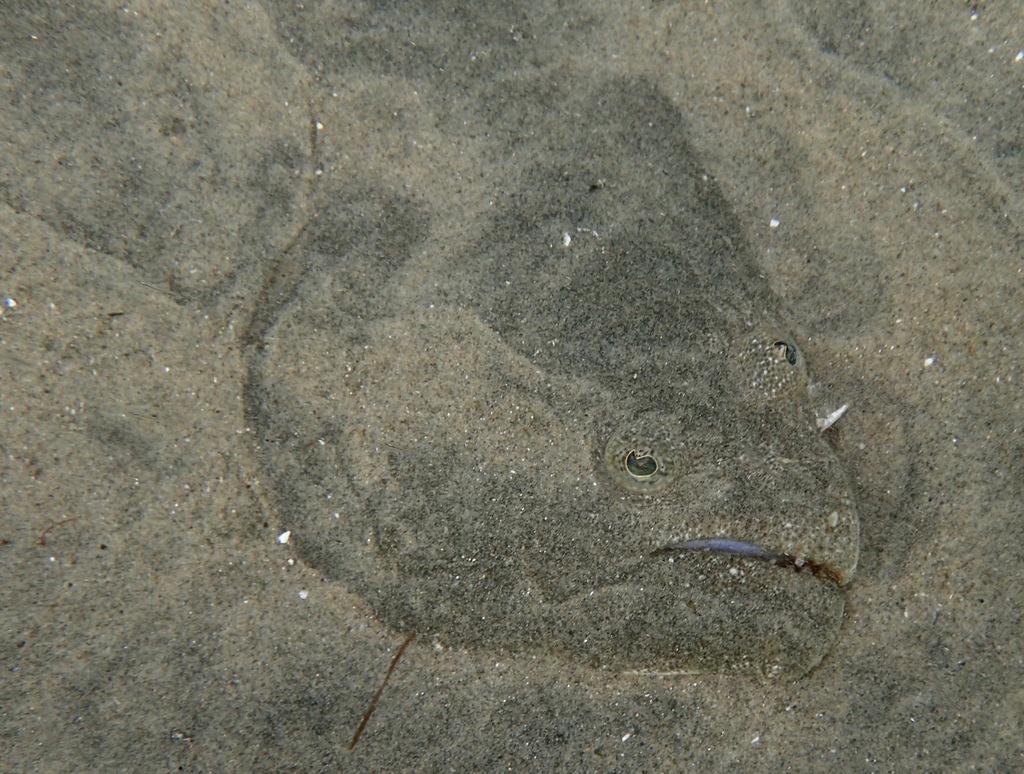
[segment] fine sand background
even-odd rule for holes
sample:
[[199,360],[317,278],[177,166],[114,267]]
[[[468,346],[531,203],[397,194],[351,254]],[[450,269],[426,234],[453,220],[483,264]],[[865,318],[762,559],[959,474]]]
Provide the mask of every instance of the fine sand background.
[[[1017,3],[787,3],[486,3],[294,4],[33,3],[0,9],[0,410],[0,628],[0,768],[4,771],[131,770],[669,770],[674,769],[1007,770],[1024,766],[1024,708],[1021,330],[1024,313],[1024,12]],[[488,136],[477,96],[498,80],[522,77],[593,87],[611,77],[636,78],[673,102],[695,150],[733,207],[767,282],[799,324],[813,372],[851,406],[835,437],[861,497],[861,558],[840,640],[818,670],[793,684],[730,677],[650,677],[587,669],[555,658],[466,651],[416,639],[406,651],[354,753],[345,749],[404,634],[386,629],[347,589],[324,579],[276,537],[284,530],[246,411],[247,375],[267,294],[294,281],[292,255],[312,226],[352,241],[351,260],[406,252],[444,258],[477,240],[539,145]]]

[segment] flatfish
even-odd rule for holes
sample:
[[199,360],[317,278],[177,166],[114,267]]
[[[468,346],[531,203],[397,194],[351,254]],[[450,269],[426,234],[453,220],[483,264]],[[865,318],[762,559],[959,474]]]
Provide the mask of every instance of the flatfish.
[[495,188],[493,213],[466,244],[431,247],[433,260],[421,260],[431,225],[430,207],[368,182],[338,192],[269,280],[251,333],[252,361],[245,398],[275,507],[303,559],[358,594],[385,625],[449,646],[540,654],[615,670],[664,673],[725,672],[794,679],[816,666],[836,641],[843,618],[844,590],[857,568],[858,515],[845,471],[817,422],[801,340],[758,270],[737,218],[690,146],[683,115],[655,88],[640,80],[607,78],[581,84],[571,78],[508,77],[478,94],[473,132],[493,148],[493,165],[480,171]]

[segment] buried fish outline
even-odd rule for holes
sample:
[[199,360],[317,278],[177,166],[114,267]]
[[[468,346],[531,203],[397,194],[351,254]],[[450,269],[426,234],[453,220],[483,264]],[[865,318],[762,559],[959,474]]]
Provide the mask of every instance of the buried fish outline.
[[[845,593],[857,563],[860,529],[847,475],[814,414],[803,357],[723,195],[692,153],[677,109],[645,82],[611,79],[587,89],[545,82],[565,109],[553,112],[535,80],[512,77],[481,97],[481,114],[499,151],[483,174],[503,185],[514,160],[517,179],[474,242],[456,248],[403,246],[391,221],[359,223],[360,242],[341,229],[308,229],[292,249],[304,269],[288,293],[275,293],[254,353],[246,399],[272,495],[303,559],[360,596],[379,619],[398,632],[474,650],[541,654],[623,671],[740,673],[787,680],[806,674],[828,653],[841,630]],[[394,197],[369,185],[332,206],[343,212],[380,212],[366,203]],[[504,142],[514,142],[516,155],[501,154]]]

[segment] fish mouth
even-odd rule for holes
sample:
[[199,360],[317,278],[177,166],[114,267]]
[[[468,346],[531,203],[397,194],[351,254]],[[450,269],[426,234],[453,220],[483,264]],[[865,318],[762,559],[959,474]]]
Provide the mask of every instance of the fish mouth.
[[650,552],[649,557],[677,556],[687,552],[705,552],[726,554],[769,562],[781,567],[822,577],[840,586],[844,585],[846,580],[838,570],[827,563],[817,561],[812,558],[800,556],[774,550],[758,544],[727,537],[698,538],[681,543],[667,545]]

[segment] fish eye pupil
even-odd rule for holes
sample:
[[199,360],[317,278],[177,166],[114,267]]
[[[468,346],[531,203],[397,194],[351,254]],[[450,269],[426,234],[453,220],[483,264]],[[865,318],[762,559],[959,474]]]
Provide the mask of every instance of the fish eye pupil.
[[658,471],[659,467],[657,460],[648,452],[639,452],[632,450],[625,455],[623,462],[625,468],[628,473],[636,478],[648,478],[654,475]]
[[782,340],[774,342],[773,346],[778,352],[780,356],[784,356],[785,360],[791,365],[796,365],[797,360],[797,356],[795,347]]

